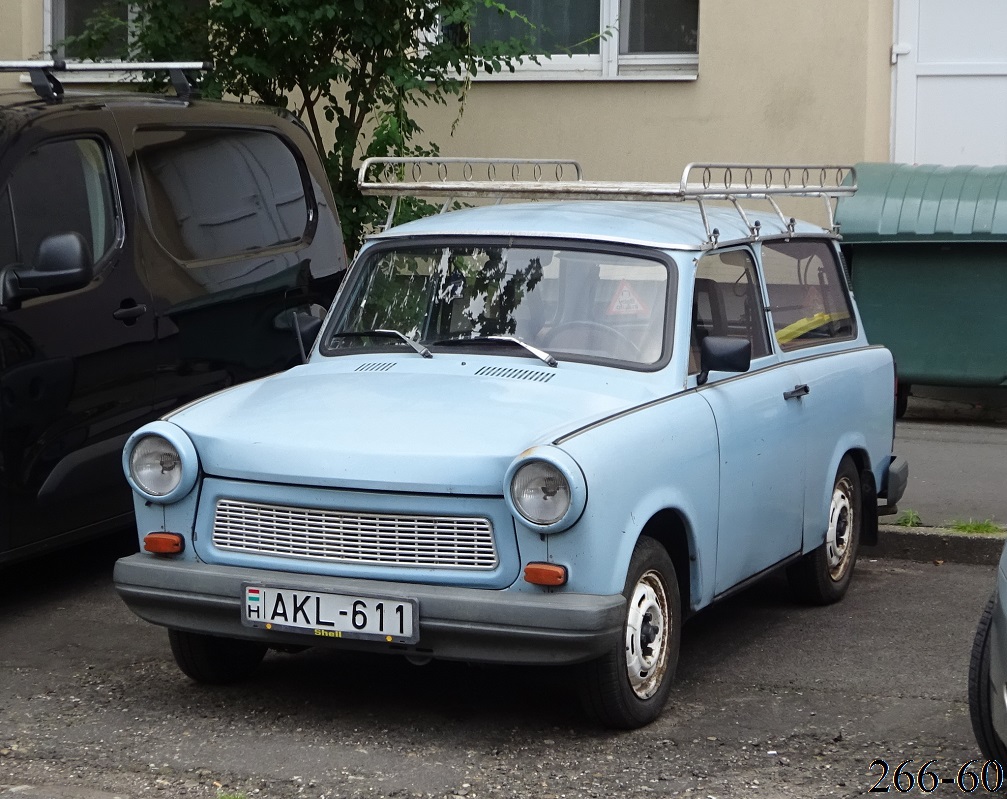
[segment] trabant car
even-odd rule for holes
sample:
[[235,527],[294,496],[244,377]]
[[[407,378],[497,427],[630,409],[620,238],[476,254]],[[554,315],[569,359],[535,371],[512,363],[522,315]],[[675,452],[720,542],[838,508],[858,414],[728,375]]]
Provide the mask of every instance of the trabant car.
[[[445,212],[389,228],[368,240],[351,267],[304,365],[197,401],[137,430],[124,447],[123,465],[134,492],[142,552],[117,561],[114,584],[140,617],[165,627],[180,670],[199,682],[230,682],[251,673],[269,649],[321,645],[431,659],[573,666],[585,705],[606,726],[635,729],[658,717],[676,670],[683,618],[771,572],[784,567],[797,595],[813,603],[835,603],[849,587],[860,544],[877,538],[879,510],[892,510],[904,490],[908,468],[893,456],[895,372],[890,352],[867,341],[846,279],[835,229],[796,221],[781,213],[778,197],[821,197],[829,215],[836,195],[856,189],[851,168],[689,166],[679,184],[587,182],[572,162],[386,161],[365,162],[360,181],[367,192],[442,199]],[[528,199],[451,210],[479,198]],[[763,219],[740,201],[766,207]]]

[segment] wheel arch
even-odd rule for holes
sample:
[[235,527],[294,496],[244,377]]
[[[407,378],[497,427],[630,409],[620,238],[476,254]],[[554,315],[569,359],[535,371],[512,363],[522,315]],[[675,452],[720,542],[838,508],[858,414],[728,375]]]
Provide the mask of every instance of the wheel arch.
[[694,568],[696,561],[695,548],[690,526],[681,512],[673,508],[665,508],[655,513],[642,528],[639,536],[653,538],[666,550],[674,565],[680,593],[683,611],[692,611],[694,598],[701,597],[699,569]]
[[857,447],[847,451],[846,455],[850,456],[854,463],[860,476],[862,525],[861,530],[861,544],[876,545],[878,541],[878,528],[879,524],[877,507],[878,501],[877,486],[869,455],[865,449]]

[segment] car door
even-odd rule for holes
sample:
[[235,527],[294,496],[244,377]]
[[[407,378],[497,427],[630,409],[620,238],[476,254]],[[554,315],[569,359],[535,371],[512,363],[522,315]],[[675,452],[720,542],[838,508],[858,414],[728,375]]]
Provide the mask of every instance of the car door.
[[[838,251],[829,239],[794,239],[763,243],[761,257],[770,307],[773,333],[784,360],[792,364],[808,394],[801,401],[812,434],[805,437],[807,472],[805,507],[807,534],[811,537],[804,547],[809,550],[819,545],[826,526],[827,499],[831,492],[836,476],[839,443],[850,434],[863,433],[863,442],[886,441],[890,435],[891,422],[875,410],[891,398],[891,380],[887,357],[878,357],[878,352],[850,346],[858,334],[857,321]],[[872,457],[887,457],[888,452],[870,453]]]
[[720,463],[719,516],[715,591],[718,595],[801,550],[805,470],[803,436],[805,418],[799,397],[794,394],[796,380],[793,367],[778,360],[769,347],[764,308],[752,251],[746,247],[707,254],[698,261],[694,293],[693,341],[690,371],[697,374],[699,342],[706,335],[748,337],[752,346],[752,365],[747,373],[711,372],[699,392],[711,406],[716,422]]
[[0,551],[29,550],[128,521],[132,508],[131,495],[121,471],[121,448],[128,434],[149,416],[152,397],[154,326],[149,293],[138,278],[126,235],[132,224],[131,195],[116,129],[102,107],[92,104],[39,113],[3,156],[0,183],[0,244],[1,268],[17,263],[32,265],[39,244],[49,235],[73,231],[83,236],[94,258],[94,279],[84,288],[29,297],[0,311],[3,357],[0,375],[0,438],[2,442],[2,480],[9,516]]

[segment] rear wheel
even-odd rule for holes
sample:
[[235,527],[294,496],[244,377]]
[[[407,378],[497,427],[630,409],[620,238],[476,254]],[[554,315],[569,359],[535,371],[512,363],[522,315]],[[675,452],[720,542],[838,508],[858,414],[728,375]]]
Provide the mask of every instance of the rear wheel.
[[652,538],[642,537],[636,546],[625,585],[626,610],[622,636],[605,656],[581,666],[580,683],[581,697],[587,711],[605,726],[621,729],[634,729],[648,724],[657,718],[665,705],[677,664],[680,643],[681,601],[675,568],[665,549]]
[[251,675],[261,662],[267,650],[267,646],[254,642],[169,629],[168,634],[172,653],[180,669],[188,676],[197,682],[220,685],[239,681]]
[[978,746],[985,758],[998,760],[1002,767],[1007,768],[1007,747],[993,728],[992,719],[992,696],[989,676],[990,666],[990,646],[991,626],[996,598],[991,596],[982,614],[975,635],[971,654],[968,679],[968,692],[970,716],[973,730]]
[[824,543],[787,569],[787,577],[793,589],[801,600],[816,604],[829,604],[840,600],[845,594],[851,581],[859,546],[863,524],[861,483],[858,470],[852,458],[848,455],[842,459],[835,479],[828,517],[828,526]]

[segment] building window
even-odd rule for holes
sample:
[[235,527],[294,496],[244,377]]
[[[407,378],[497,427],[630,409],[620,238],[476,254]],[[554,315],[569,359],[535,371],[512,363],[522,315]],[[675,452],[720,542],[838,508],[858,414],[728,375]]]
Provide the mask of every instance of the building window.
[[[45,44],[47,52],[55,50],[58,57],[72,59],[81,55],[71,50],[67,53],[62,44],[67,37],[79,35],[84,32],[89,18],[100,12],[115,17],[122,23],[121,28],[117,28],[100,54],[102,58],[114,59],[124,57],[132,44],[135,20],[133,7],[123,0],[43,0],[45,17]],[[207,7],[209,0],[175,0],[179,6],[197,13]]]
[[476,42],[514,38],[526,41],[530,51],[549,58],[540,58],[538,64],[527,62],[518,67],[516,73],[504,72],[489,79],[694,79],[698,71],[698,0],[504,0],[506,6],[525,19],[516,19],[489,9],[480,9],[471,27],[471,35]]

